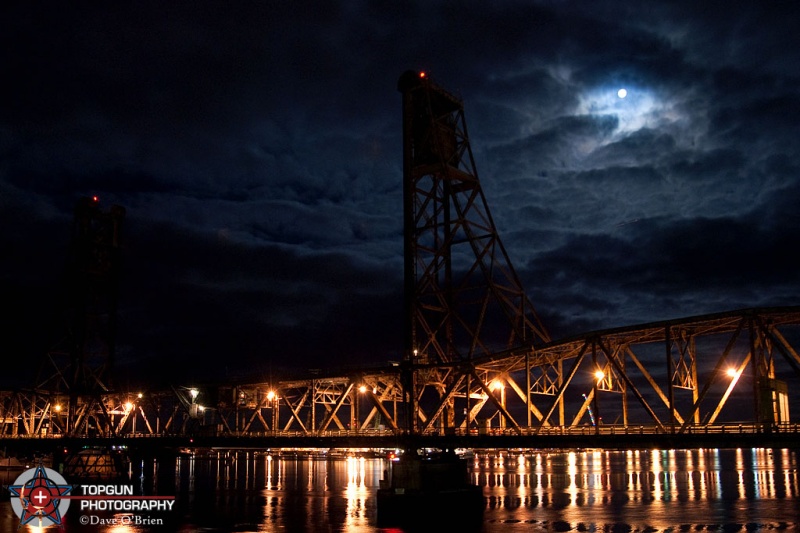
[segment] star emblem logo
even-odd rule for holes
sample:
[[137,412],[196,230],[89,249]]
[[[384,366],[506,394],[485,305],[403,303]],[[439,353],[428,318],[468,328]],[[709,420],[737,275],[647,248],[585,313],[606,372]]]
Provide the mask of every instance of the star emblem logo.
[[63,516],[69,507],[69,495],[73,489],[59,473],[51,469],[39,465],[35,468],[27,470],[18,477],[14,485],[9,486],[12,507],[20,520],[19,528],[38,519],[37,526],[44,527],[52,525],[61,525]]

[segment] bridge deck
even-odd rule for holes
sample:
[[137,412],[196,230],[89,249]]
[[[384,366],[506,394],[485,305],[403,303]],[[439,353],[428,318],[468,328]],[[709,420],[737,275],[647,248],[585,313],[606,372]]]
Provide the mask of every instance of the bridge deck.
[[272,432],[241,434],[201,435],[137,435],[110,437],[0,437],[0,445],[10,453],[51,453],[56,450],[98,446],[123,446],[146,454],[167,451],[176,452],[209,449],[298,450],[365,449],[380,450],[409,448],[492,449],[654,449],[727,448],[800,448],[800,424],[787,424],[765,429],[749,424],[707,426],[701,430],[682,433],[660,431],[654,426],[621,427],[615,426],[600,427],[560,428],[536,434],[532,431],[478,434],[412,435],[387,432],[328,432],[314,436],[297,432]]

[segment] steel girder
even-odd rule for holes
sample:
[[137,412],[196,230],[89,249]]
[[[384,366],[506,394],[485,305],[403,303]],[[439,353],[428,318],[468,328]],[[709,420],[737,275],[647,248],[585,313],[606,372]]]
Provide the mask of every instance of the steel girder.
[[[417,364],[413,366],[416,413],[412,414],[420,423],[417,433],[435,433],[481,431],[489,424],[497,430],[535,433],[546,427],[568,427],[587,422],[583,415],[591,409],[598,423],[624,425],[653,425],[661,431],[681,432],[718,422],[721,416],[753,423],[789,422],[777,419],[778,409],[757,408],[758,401],[778,402],[778,390],[764,381],[800,382],[800,359],[792,343],[797,342],[800,308],[779,308],[736,311],[595,332],[523,351],[513,350],[471,361]],[[275,429],[300,431],[307,434],[367,429],[379,413],[383,428],[397,432],[406,431],[401,413],[407,407],[401,388],[403,370],[395,366],[376,372],[365,371],[350,376],[277,384],[285,401],[286,423]],[[728,369],[732,367],[739,377],[749,368],[752,381],[761,385],[733,388]],[[315,407],[326,416],[310,417]],[[742,412],[741,403],[756,404]],[[724,407],[736,401],[736,407],[725,411]]]
[[[542,428],[573,427],[587,422],[585,414],[591,411],[597,422],[609,425],[649,425],[660,431],[681,432],[717,423],[720,417],[761,424],[790,421],[776,418],[778,410],[753,407],[742,412],[741,403],[777,402],[777,388],[765,389],[764,380],[800,382],[800,358],[790,339],[797,339],[800,311],[795,308],[745,310],[595,332],[526,351],[510,351],[469,362],[419,364],[414,366],[416,418],[421,421],[418,434],[479,431],[491,428],[505,432],[538,433]],[[402,369],[392,367],[378,372],[364,371],[350,376],[277,383],[276,390],[280,391],[280,425],[273,425],[274,430],[316,434],[357,431],[378,427],[376,416],[387,431],[402,432],[408,429],[403,426],[402,410],[406,407],[401,388]],[[733,379],[724,372],[731,366],[739,377],[745,369],[751,369],[752,379],[762,385],[744,390],[732,386]],[[737,406],[725,412],[724,407],[735,401]],[[448,410],[454,413],[454,418],[446,417]]]
[[[797,342],[800,311],[797,307],[737,311],[597,332],[540,347],[523,358],[513,354],[499,355],[474,365],[487,376],[502,376],[506,382],[516,381],[515,390],[525,390],[520,384],[528,384],[529,397],[524,410],[537,420],[529,426],[537,430],[550,425],[574,425],[581,420],[580,415],[568,424],[562,416],[554,417],[555,413],[569,404],[577,405],[580,414],[588,410],[587,397],[591,400],[595,417],[616,424],[652,424],[680,432],[691,427],[714,424],[725,406],[735,395],[739,408],[728,416],[760,424],[787,422],[779,417],[787,415],[774,404],[780,401],[798,401],[779,389],[782,382],[797,382],[800,378],[800,359],[791,342]],[[750,369],[750,383],[746,391],[735,387],[745,369]],[[559,370],[554,361],[570,364],[566,371]],[[750,414],[746,416],[741,410],[741,403],[749,404]],[[509,421],[513,428],[523,425],[517,420]],[[543,387],[541,377],[548,374]],[[631,404],[638,407],[634,413]]]
[[[465,362],[418,365],[413,369],[417,378],[419,434],[464,433],[490,431],[528,435],[585,425],[598,432],[602,426],[646,426],[660,432],[683,433],[722,423],[754,424],[767,432],[774,426],[799,420],[800,358],[797,348],[800,337],[800,307],[736,311],[601,331],[550,343],[522,352],[517,350]],[[98,435],[239,435],[280,434],[312,436],[338,434],[399,434],[407,432],[401,367],[391,365],[377,369],[365,369],[342,376],[314,376],[309,379],[223,386],[198,386],[194,395],[189,387],[165,391],[117,392],[80,397],[74,409],[67,409],[68,395],[43,391],[13,391],[1,393],[0,432],[3,436]]]

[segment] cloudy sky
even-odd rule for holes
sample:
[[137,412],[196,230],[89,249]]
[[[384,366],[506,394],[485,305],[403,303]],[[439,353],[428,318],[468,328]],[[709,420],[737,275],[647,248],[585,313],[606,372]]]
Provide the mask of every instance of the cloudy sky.
[[400,359],[402,347],[402,219],[401,102],[396,80],[406,69],[424,69],[439,84],[462,97],[478,172],[495,224],[527,292],[553,339],[599,329],[743,308],[800,304],[800,274],[793,256],[800,232],[800,6],[769,2],[427,2],[112,2],[91,10],[71,2],[17,3],[0,8],[3,82],[0,109],[0,293],[5,318],[0,326],[6,383],[30,374],[53,340],[59,276],[66,259],[74,206],[81,196],[98,195],[102,208],[125,207],[117,360],[120,386],[140,379],[260,379],[283,368],[327,368]]

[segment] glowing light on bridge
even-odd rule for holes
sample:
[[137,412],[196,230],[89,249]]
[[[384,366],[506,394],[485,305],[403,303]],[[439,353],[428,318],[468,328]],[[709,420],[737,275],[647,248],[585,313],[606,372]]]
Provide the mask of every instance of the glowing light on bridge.
[[490,389],[494,391],[502,390],[506,387],[505,386],[503,382],[499,380],[493,380],[490,385]]
[[726,394],[726,397],[730,392],[735,386],[738,382],[741,377],[742,372],[732,367],[726,370],[726,374],[731,378],[731,382],[728,387],[728,391]]

